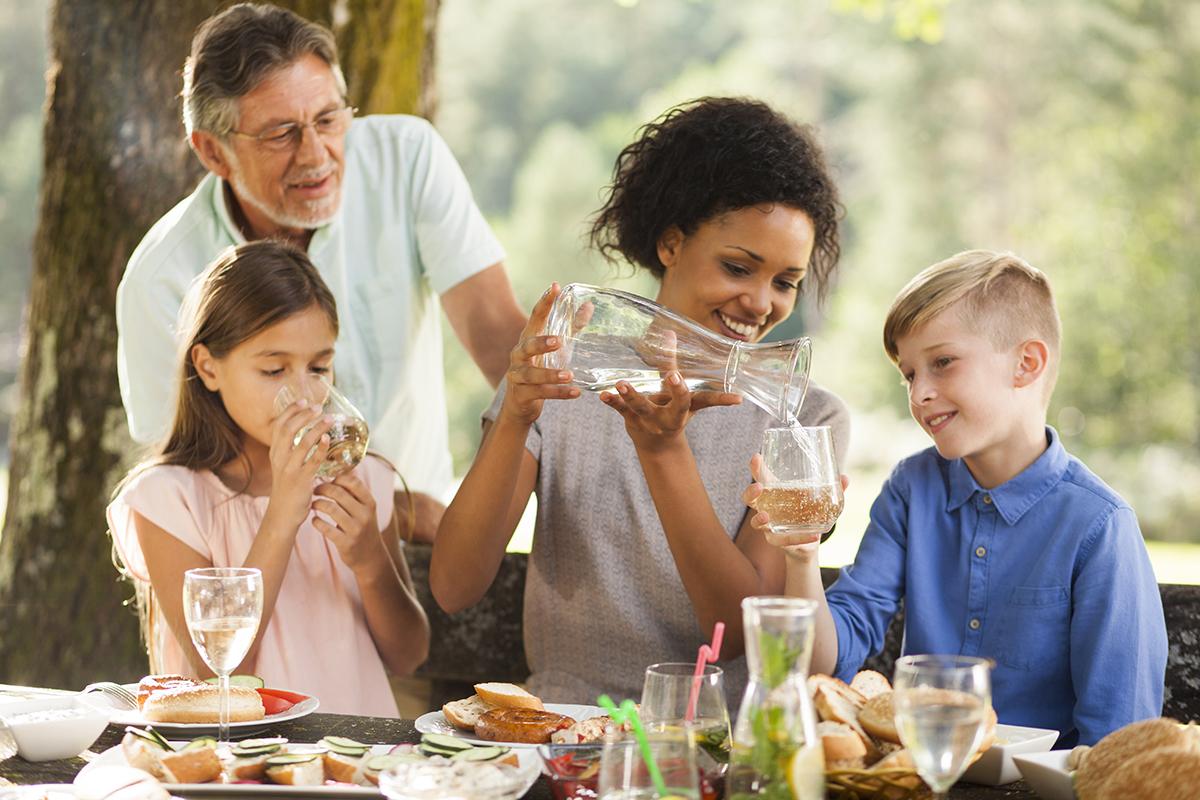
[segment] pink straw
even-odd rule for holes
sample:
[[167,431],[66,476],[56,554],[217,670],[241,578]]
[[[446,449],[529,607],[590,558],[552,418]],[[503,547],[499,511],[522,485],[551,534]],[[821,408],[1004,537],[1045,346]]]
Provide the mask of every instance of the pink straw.
[[694,718],[703,675],[707,663],[714,663],[718,660],[725,626],[723,622],[719,621],[715,623],[711,642],[711,646],[707,644],[700,645],[694,673],[694,678],[684,721],[691,723]]

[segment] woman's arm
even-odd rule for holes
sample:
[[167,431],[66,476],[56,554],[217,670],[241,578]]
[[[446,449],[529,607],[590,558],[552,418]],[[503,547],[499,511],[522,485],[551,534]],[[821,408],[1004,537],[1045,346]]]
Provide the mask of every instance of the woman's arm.
[[569,385],[571,374],[536,366],[540,357],[561,347],[556,337],[539,336],[558,291],[556,283],[539,300],[516,348],[511,352],[504,399],[494,424],[485,424],[483,441],[473,463],[440,523],[430,563],[430,588],[440,607],[452,614],[476,604],[494,581],[507,545],[536,484],[538,463],[525,447],[526,438],[546,399],[572,399],[579,396],[579,388]]

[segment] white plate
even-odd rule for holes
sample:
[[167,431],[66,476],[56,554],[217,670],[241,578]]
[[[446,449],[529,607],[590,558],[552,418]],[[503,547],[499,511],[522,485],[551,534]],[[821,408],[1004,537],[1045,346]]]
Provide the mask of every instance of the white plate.
[[[415,720],[415,727],[418,732],[444,734],[476,744],[508,746],[514,748],[533,748],[537,745],[511,742],[498,742],[481,739],[468,732],[449,724],[441,710],[426,712]],[[591,705],[546,703],[544,708],[548,711],[571,717],[577,722],[606,714],[603,708]]]
[[[117,709],[115,707],[109,722],[114,725],[144,727],[150,725],[163,734],[192,738],[203,735],[217,735],[218,725],[211,723],[175,723],[157,722],[146,720],[139,710]],[[231,738],[238,739],[254,736],[266,730],[273,724],[306,716],[316,711],[319,707],[319,700],[315,697],[306,695],[304,699],[282,713],[267,715],[263,719],[230,723]],[[129,684],[125,686],[137,694],[138,684]],[[97,692],[92,695],[107,700],[107,696]]]
[[1021,774],[1012,759],[1013,755],[1047,752],[1059,738],[1058,730],[999,724],[996,727],[996,738],[994,744],[973,764],[963,773],[962,780],[972,783],[996,786],[1011,783],[1020,779]]
[[[225,784],[217,783],[173,784],[163,783],[164,787],[170,792],[188,796],[210,795],[243,796],[255,795],[301,797],[323,797],[346,798],[356,797],[379,798],[383,794],[375,787],[366,787],[343,784],[316,786],[291,786],[272,784]],[[103,766],[128,766],[121,746],[117,745],[104,751],[81,769],[76,778],[86,780],[89,772]],[[515,751],[520,763],[521,776],[525,783],[520,795],[526,794],[541,774],[540,761],[535,751]],[[289,752],[303,752],[307,749],[316,750],[317,745],[294,743],[289,745]],[[394,745],[373,745],[370,755],[379,755],[388,753]],[[172,741],[173,745],[186,744],[181,741]]]
[[1046,800],[1075,800],[1072,773],[1065,769],[1070,750],[1061,750],[1041,753],[1014,756],[1013,760],[1018,767],[1023,778],[1038,796]]

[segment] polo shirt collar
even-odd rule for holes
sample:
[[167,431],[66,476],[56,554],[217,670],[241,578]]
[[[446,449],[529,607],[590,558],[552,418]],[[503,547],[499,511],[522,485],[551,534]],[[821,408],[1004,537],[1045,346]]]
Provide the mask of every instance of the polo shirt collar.
[[986,490],[978,484],[962,459],[947,462],[948,478],[948,493],[947,512],[955,511],[974,497],[976,493],[985,493],[990,496],[992,504],[1008,525],[1015,525],[1028,510],[1057,485],[1069,466],[1069,457],[1062,445],[1058,433],[1051,427],[1046,425],[1047,448],[1030,466],[1008,481],[990,490]]

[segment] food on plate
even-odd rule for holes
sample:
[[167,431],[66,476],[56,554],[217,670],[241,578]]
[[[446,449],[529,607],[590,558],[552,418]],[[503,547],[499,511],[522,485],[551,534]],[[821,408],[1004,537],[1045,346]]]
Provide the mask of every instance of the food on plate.
[[481,715],[475,727],[475,735],[484,740],[537,744],[549,742],[553,732],[571,727],[576,722],[573,718],[552,712],[527,708],[495,708]]
[[112,765],[101,766],[97,765],[75,779],[72,796],[79,800],[171,800],[169,793],[156,779],[142,770],[131,767]]
[[[149,721],[172,723],[197,723],[218,722],[220,691],[218,687],[201,683],[191,685],[179,685],[151,692],[142,707],[142,715]],[[244,687],[231,687],[229,691],[230,711],[230,721],[237,722],[259,720],[265,716],[265,711],[261,698],[256,690]]]
[[159,760],[162,771],[162,777],[165,782],[177,784],[206,783],[218,780],[223,773],[223,766],[216,750],[216,741],[212,739],[195,740],[181,750],[161,753]]
[[617,727],[612,719],[606,715],[600,715],[579,721],[567,728],[555,731],[551,736],[551,743],[558,744],[587,744],[602,741],[608,730],[627,732],[631,730],[631,724],[626,722]]
[[153,729],[145,730],[129,727],[122,740],[121,747],[127,763],[131,766],[142,770],[160,779],[163,773],[159,761],[162,754],[173,750],[170,744]]
[[[138,686],[138,707],[150,721],[179,723],[188,722],[217,723],[217,712],[214,707],[210,717],[206,715],[203,719],[187,720],[160,715],[160,704],[167,701],[155,698],[151,704],[152,717],[145,714],[146,704],[159,695],[188,687],[204,687],[202,693],[216,693],[215,677],[202,681],[178,675],[150,675],[142,678]],[[265,688],[262,677],[251,675],[231,675],[231,697],[236,695],[242,697],[248,708],[252,706],[252,697],[247,692],[256,691],[264,712],[258,716],[247,716],[243,719],[233,718],[233,721],[253,721],[268,715],[284,713],[297,703],[307,699],[306,695],[279,689]]]
[[149,696],[153,693],[180,686],[192,686],[201,683],[193,679],[178,675],[149,675],[142,678],[139,683],[137,692],[139,709],[143,708]]
[[1193,725],[1185,726],[1170,718],[1157,718],[1131,723],[1109,734],[1088,750],[1072,755],[1079,765],[1073,779],[1078,800],[1110,800],[1127,797],[1181,798],[1194,796],[1196,784],[1200,782],[1200,728]]
[[324,760],[320,752],[312,753],[288,753],[272,755],[266,761],[266,776],[271,782],[282,785],[303,786],[318,786],[323,784],[325,780]]
[[521,708],[543,710],[542,701],[522,688],[510,683],[491,682],[474,685],[476,693],[470,697],[444,704],[441,711],[449,723],[455,727],[466,730],[473,731],[484,713],[495,708]]
[[230,750],[230,761],[227,767],[227,774],[230,781],[260,781],[266,779],[266,762],[269,757],[282,751],[288,740],[282,737],[272,737],[270,738],[250,739],[235,743]]
[[476,695],[464,699],[443,704],[442,712],[447,721],[456,728],[472,731],[482,714],[496,707]]

